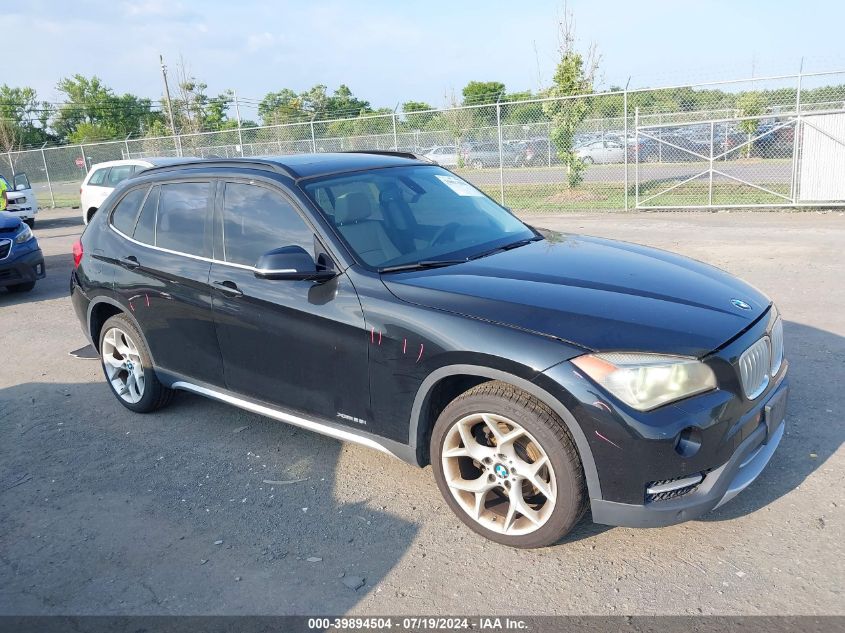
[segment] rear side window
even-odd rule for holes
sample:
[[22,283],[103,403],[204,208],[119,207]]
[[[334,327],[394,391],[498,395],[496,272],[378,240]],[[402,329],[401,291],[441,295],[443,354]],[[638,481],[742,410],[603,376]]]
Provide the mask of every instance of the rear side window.
[[107,174],[110,168],[101,168],[94,171],[88,181],[88,185],[103,186]]
[[112,224],[116,229],[125,235],[131,236],[134,229],[137,216],[147,190],[146,188],[132,189],[122,198],[115,208],[111,216]]
[[309,252],[313,252],[313,232],[288,201],[280,194],[260,186],[236,183],[226,183],[223,209],[224,253],[225,261],[254,267],[261,255],[279,247],[295,245],[300,246]]
[[113,187],[132,175],[133,171],[133,165],[123,165],[119,166],[112,166],[106,179],[107,185]]
[[150,192],[138,217],[133,236],[134,239],[143,243],[153,245],[155,241],[155,225],[158,206],[160,187],[156,185]]
[[205,255],[205,239],[210,183],[178,183],[174,184],[162,185],[159,196],[155,242],[156,246],[183,253],[201,256]]

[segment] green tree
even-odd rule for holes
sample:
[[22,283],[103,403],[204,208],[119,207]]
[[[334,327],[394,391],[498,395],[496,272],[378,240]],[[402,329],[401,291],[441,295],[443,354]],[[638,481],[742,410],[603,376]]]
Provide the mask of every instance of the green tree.
[[594,77],[598,67],[599,57],[594,46],[590,48],[585,56],[576,50],[575,41],[574,19],[571,13],[565,11],[560,26],[560,59],[553,77],[553,84],[546,96],[559,98],[543,103],[543,110],[552,121],[551,138],[556,148],[558,156],[566,167],[568,184],[570,188],[577,186],[583,178],[584,164],[573,150],[574,135],[579,125],[585,117],[589,107],[586,99],[573,97],[592,93]]
[[433,108],[430,104],[419,101],[408,101],[402,104],[402,111],[404,116],[403,129],[412,131],[419,130],[426,130],[433,120],[436,119],[439,113],[432,112]]
[[299,95],[290,89],[285,88],[279,91],[267,93],[258,105],[258,113],[265,125],[272,125],[302,121],[304,114],[302,107],[302,101]]
[[468,106],[489,106],[480,108],[474,108],[470,111],[478,126],[496,126],[496,110],[492,105],[503,99],[505,92],[505,86],[502,82],[492,81],[485,82],[471,81],[462,89],[463,105]]
[[47,103],[38,101],[36,91],[30,87],[13,87],[3,84],[0,88],[0,150],[7,152],[22,146],[41,144],[47,140],[51,140],[51,136],[48,132],[48,120],[52,112],[52,107]]
[[[766,101],[763,95],[759,91],[744,92],[738,97],[736,105],[739,117],[755,117],[765,113]],[[759,125],[759,119],[755,118],[746,118],[738,123],[738,128],[748,136],[748,141],[745,151],[746,157],[750,157],[752,145],[752,136],[757,132]]]
[[57,90],[65,95],[65,102],[59,106],[53,119],[52,126],[59,138],[77,142],[84,140],[99,140],[111,138],[121,138],[131,134],[144,133],[161,114],[153,112],[151,101],[131,94],[117,95],[96,76],[90,78],[77,74],[72,77],[61,79],[57,86]]
[[462,89],[463,101],[463,105],[476,105],[493,104],[502,99],[505,93],[505,86],[502,82],[492,81],[483,82],[479,81],[471,81]]

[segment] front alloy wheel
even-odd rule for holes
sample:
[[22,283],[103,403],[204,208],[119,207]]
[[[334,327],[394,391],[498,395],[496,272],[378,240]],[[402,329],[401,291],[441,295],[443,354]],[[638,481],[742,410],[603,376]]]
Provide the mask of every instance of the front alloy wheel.
[[463,510],[482,526],[499,533],[512,536],[532,533],[544,525],[554,510],[556,495],[554,471],[547,455],[538,442],[519,424],[503,416],[491,413],[476,413],[458,420],[447,433],[442,452],[442,468],[451,493]]
[[586,483],[578,452],[564,422],[544,403],[511,385],[496,380],[481,384],[458,396],[443,409],[431,433],[431,462],[437,484],[447,503],[459,518],[473,530],[494,541],[515,547],[528,548],[541,547],[552,544],[568,533],[586,511],[587,503]]

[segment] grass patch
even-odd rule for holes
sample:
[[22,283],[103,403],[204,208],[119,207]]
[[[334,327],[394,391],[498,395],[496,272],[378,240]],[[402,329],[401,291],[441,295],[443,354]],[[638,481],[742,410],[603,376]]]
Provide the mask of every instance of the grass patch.
[[[599,183],[584,183],[570,190],[560,183],[538,183],[534,184],[505,184],[505,205],[518,212],[527,213],[543,213],[593,211],[617,211],[625,209],[625,187],[619,184]],[[675,208],[689,206],[707,206],[709,201],[707,181],[688,183],[661,194],[669,185],[640,190],[640,203],[650,207]],[[713,186],[712,205],[756,205],[761,206],[786,203],[784,198],[738,183],[715,182]],[[499,185],[483,185],[478,187],[497,201],[501,198]],[[761,186],[784,195],[789,195],[789,184],[767,184]],[[628,208],[633,209],[635,205],[635,190],[631,186],[628,197]],[[650,200],[645,199],[658,194]]]

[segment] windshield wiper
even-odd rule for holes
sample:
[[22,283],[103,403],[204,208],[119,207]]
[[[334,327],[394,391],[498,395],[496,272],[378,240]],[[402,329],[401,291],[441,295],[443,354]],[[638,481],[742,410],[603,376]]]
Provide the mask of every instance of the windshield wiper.
[[467,261],[466,259],[458,259],[456,260],[426,260],[410,263],[384,267],[379,269],[379,273],[384,273],[424,269],[441,267],[446,266],[463,263]]
[[530,243],[544,239],[542,236],[535,236],[535,237],[518,240],[514,242],[485,251],[484,251],[469,258],[471,260],[479,259],[496,253],[510,250],[524,246]]

